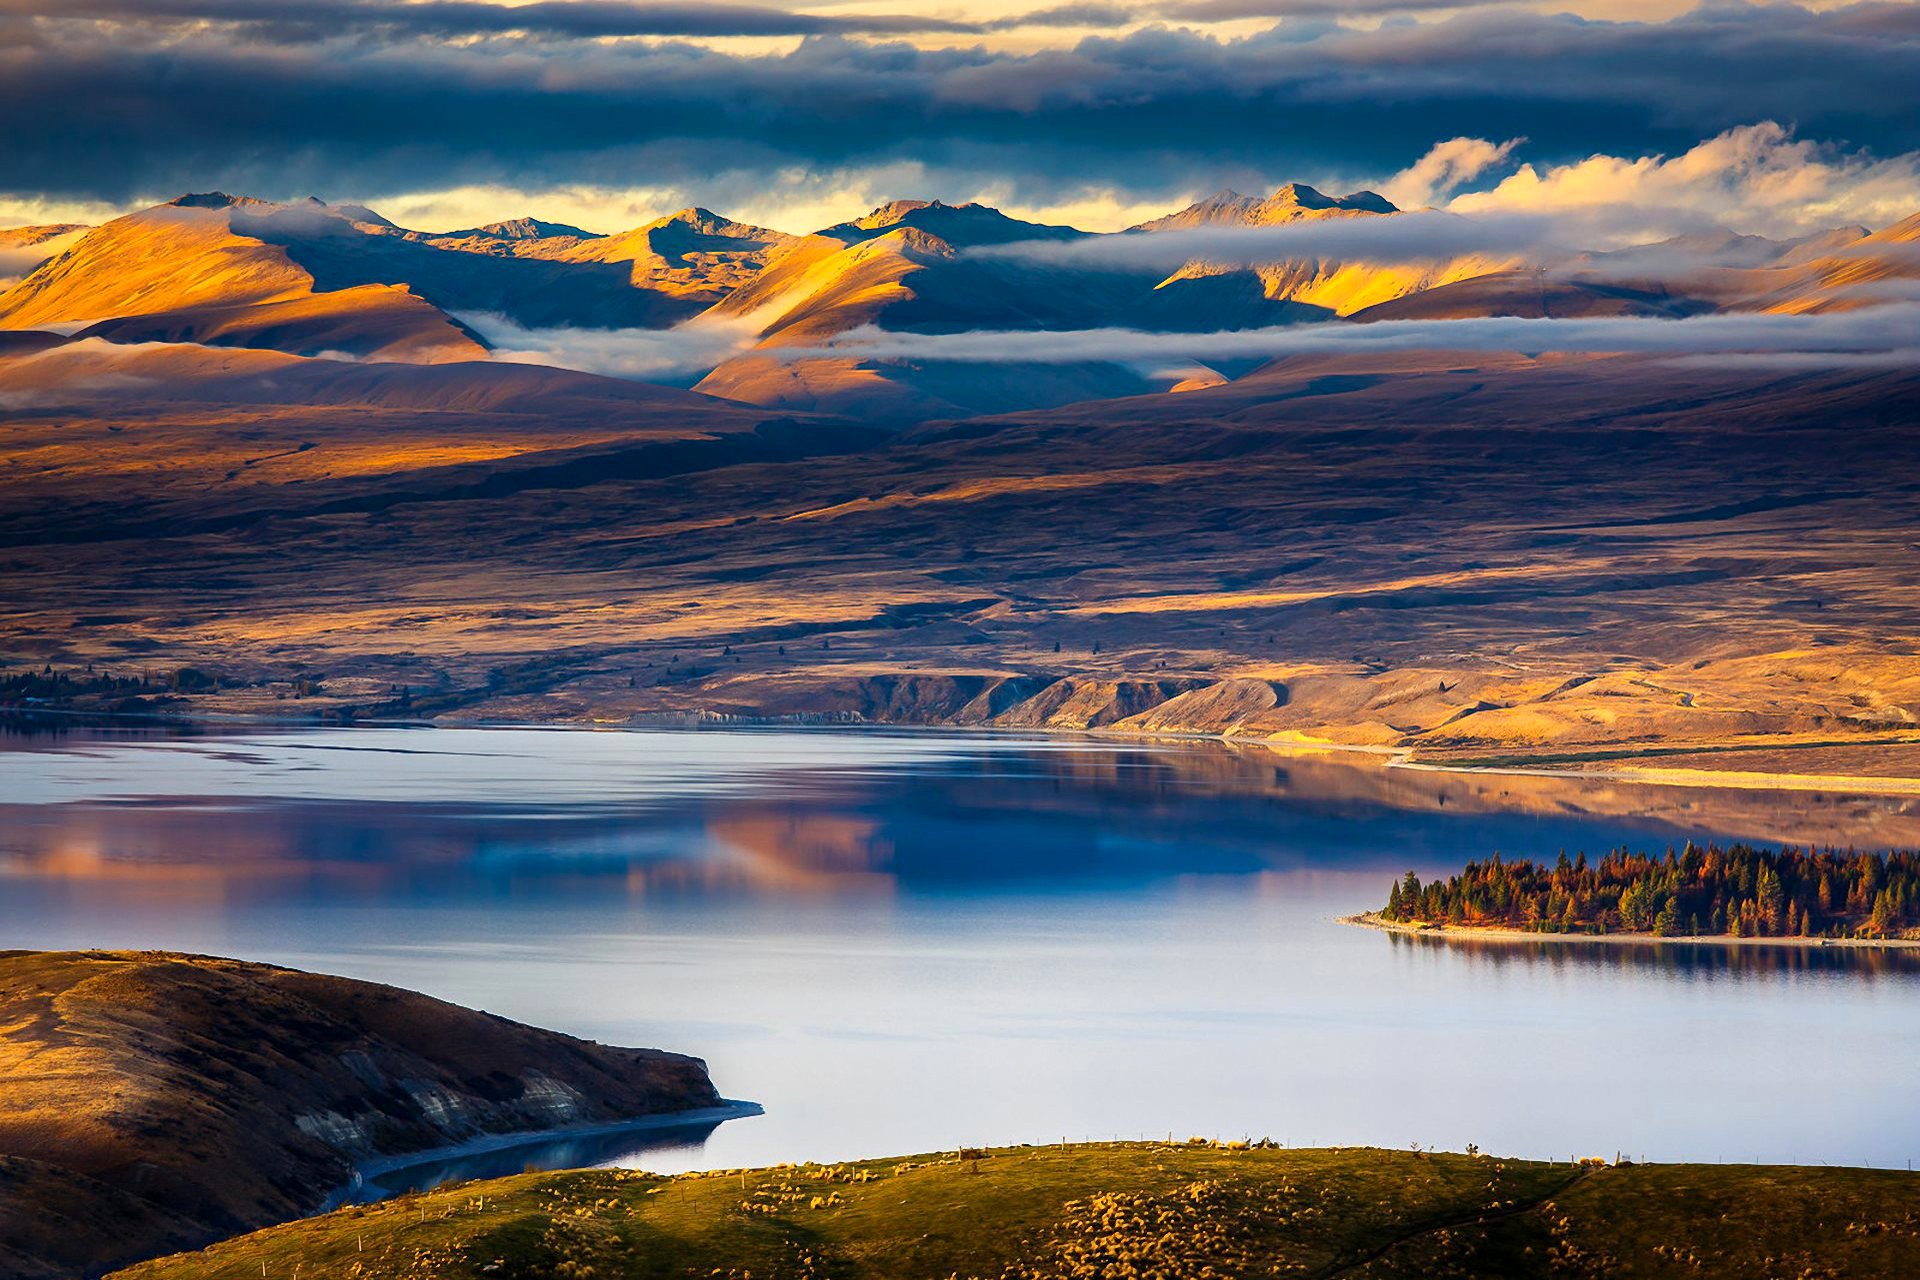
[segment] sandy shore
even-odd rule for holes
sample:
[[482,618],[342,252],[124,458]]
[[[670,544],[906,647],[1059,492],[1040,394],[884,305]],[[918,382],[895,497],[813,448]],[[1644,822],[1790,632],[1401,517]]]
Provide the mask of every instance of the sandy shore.
[[1450,940],[1513,943],[1578,943],[1608,945],[1695,945],[1805,949],[1920,949],[1920,940],[1792,937],[1737,937],[1726,935],[1679,935],[1662,937],[1646,933],[1545,933],[1507,927],[1415,924],[1387,921],[1373,911],[1339,918],[1339,923],[1409,936]]
[[1920,795],[1920,778],[1896,777],[1861,774],[1816,774],[1775,771],[1751,771],[1624,765],[1597,768],[1512,765],[1485,766],[1399,759],[1391,760],[1388,767],[1451,774],[1473,774],[1603,780],[1667,786],[1760,790],[1826,791],[1868,795]]
[[1016,729],[900,721],[799,722],[789,718],[729,717],[724,725],[688,713],[587,723],[564,719],[463,719],[453,714],[430,718],[375,718],[341,724],[312,713],[299,715],[192,710],[114,714],[65,708],[36,707],[21,709],[33,715],[77,722],[166,724],[214,729],[254,728],[435,727],[540,729],[595,732],[683,727],[810,729],[837,731],[918,732],[1053,738],[1072,737],[1141,742],[1217,742],[1238,748],[1258,747],[1278,754],[1370,758],[1387,769],[1460,776],[1496,776],[1615,782],[1669,787],[1828,792],[1856,795],[1920,796],[1920,776],[1780,769],[1741,770],[1644,763],[1675,752],[1696,757],[1760,750],[1779,752],[1877,746],[1920,748],[1920,735],[1865,742],[1826,738],[1805,742],[1709,744],[1651,745],[1644,756],[1622,751],[1615,761],[1580,761],[1548,754],[1533,762],[1522,758],[1491,763],[1417,758],[1415,747],[1325,741],[1308,735],[1244,734],[1226,731],[1039,726]]

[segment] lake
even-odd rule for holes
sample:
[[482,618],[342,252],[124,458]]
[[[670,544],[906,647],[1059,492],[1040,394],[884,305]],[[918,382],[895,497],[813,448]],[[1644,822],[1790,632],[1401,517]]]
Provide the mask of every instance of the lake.
[[1268,1136],[1291,1144],[1480,1147],[1520,1155],[1904,1165],[1920,1148],[1920,959],[1908,954],[1693,947],[1473,946],[1402,939],[1336,922],[1382,901],[1393,876],[1443,873],[1496,850],[1513,858],[1706,838],[1920,846],[1920,805],[1909,799],[1687,788],[1392,769],[1366,757],[1287,754],[1255,746],[871,731],[270,730],[14,734],[0,741],[0,946],[161,947],[259,959],[395,984],[605,1042],[663,1047],[705,1056],[723,1094],[764,1104],[765,1115],[632,1143],[561,1143],[544,1161],[617,1161],[666,1171],[1093,1137]]

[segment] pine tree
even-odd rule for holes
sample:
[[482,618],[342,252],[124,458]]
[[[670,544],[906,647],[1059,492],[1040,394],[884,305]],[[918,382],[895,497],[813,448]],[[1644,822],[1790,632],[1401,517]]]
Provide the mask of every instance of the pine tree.
[[1891,892],[1883,889],[1875,896],[1869,926],[1874,935],[1882,937],[1889,936],[1894,930],[1894,913]]
[[1756,878],[1756,899],[1759,915],[1769,933],[1776,934],[1781,933],[1784,922],[1784,894],[1779,876],[1770,866],[1762,865]]

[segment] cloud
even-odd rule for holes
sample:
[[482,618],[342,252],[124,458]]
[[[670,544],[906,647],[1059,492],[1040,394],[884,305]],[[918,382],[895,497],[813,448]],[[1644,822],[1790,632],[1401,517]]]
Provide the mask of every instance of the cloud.
[[1098,268],[1172,271],[1195,259],[1222,266],[1239,266],[1301,258],[1396,263],[1453,257],[1467,254],[1532,255],[1565,251],[1556,239],[1573,230],[1572,221],[1521,213],[1468,217],[1440,212],[1416,212],[1397,215],[1314,220],[1269,226],[1224,225],[1066,241],[1025,241],[973,250],[970,256],[1017,259]]
[[[7,0],[0,17],[0,157],[0,192],[120,202],[213,187],[284,199],[316,191],[371,202],[402,193],[503,185],[534,191],[557,186],[763,189],[791,174],[923,166],[931,195],[963,194],[999,184],[1025,208],[1101,188],[1125,204],[1296,178],[1339,189],[1416,164],[1437,138],[1504,139],[1524,131],[1536,176],[1591,155],[1667,156],[1755,119],[1795,121],[1803,138],[1833,139],[1883,155],[1920,151],[1920,114],[1907,109],[1920,74],[1920,6],[1871,4],[1821,12],[1786,4],[1710,6],[1663,22],[1609,22],[1505,8],[1364,29],[1293,20],[1239,39],[1159,26],[1036,48],[916,47],[824,31],[777,50],[733,51],[679,39],[594,40],[561,32],[442,35],[416,28],[386,35],[158,20],[142,0],[116,0],[125,16],[114,22],[59,20],[70,0]],[[219,0],[295,12],[307,1]]]
[[625,0],[537,0],[516,6],[477,0],[0,0],[0,12],[64,21],[135,23],[150,27],[206,23],[252,28],[263,39],[294,43],[346,32],[374,32],[386,38],[405,36],[453,39],[521,33],[581,40],[653,36],[799,36],[831,33],[893,34],[927,32],[978,33],[986,28],[976,23],[911,14],[828,16],[744,3],[630,3]]
[[1504,317],[1478,319],[1301,325],[1201,334],[1152,333],[1122,328],[1043,332],[975,332],[940,335],[889,332],[870,327],[851,331],[823,345],[771,353],[793,358],[826,354],[851,358],[984,363],[1164,362],[1173,359],[1275,358],[1286,355],[1421,350],[1516,352],[1790,355],[1800,358],[1899,354],[1897,362],[1920,363],[1920,303],[1899,304],[1824,315],[1719,314],[1673,319],[1610,317],[1565,320]]
[[[1170,272],[1195,260],[1219,266],[1245,266],[1301,259],[1384,264],[1429,262],[1471,255],[1549,263],[1589,251],[1642,243],[1651,234],[1665,237],[1714,231],[1719,224],[1704,212],[1683,206],[1655,209],[1633,204],[1596,204],[1557,211],[1501,210],[1470,215],[1430,209],[1393,215],[1315,219],[1275,225],[1222,225],[1071,240],[1022,241],[972,249],[970,257],[1005,258],[1087,268]],[[1635,270],[1657,263],[1670,270],[1707,265],[1756,265],[1778,254],[1777,244],[1725,245],[1668,245],[1636,262]]]
[[1730,129],[1674,155],[1647,154],[1633,157],[1599,153],[1570,163],[1540,167],[1527,163],[1490,190],[1459,195],[1446,207],[1460,213],[1528,212],[1579,215],[1605,209],[1626,229],[1628,211],[1645,210],[1640,231],[1655,235],[1681,213],[1775,234],[1811,231],[1857,221],[1880,226],[1920,209],[1920,151],[1884,158],[1799,138],[1779,123],[1766,121]]
[[1470,0],[1184,0],[1186,2],[1158,5],[1151,10],[1155,15],[1178,21],[1220,22],[1257,18],[1368,16],[1389,13],[1447,10],[1490,6],[1473,4]]
[[457,318],[482,335],[494,349],[495,360],[551,366],[667,384],[693,381],[723,361],[755,344],[761,323],[751,316],[725,321],[697,319],[669,329],[634,329],[526,328],[498,315],[464,315]]
[[37,246],[14,248],[0,247],[0,289],[8,288],[29,273],[59,250],[60,245],[55,245],[52,250]]
[[1525,139],[1515,138],[1497,144],[1485,139],[1458,137],[1437,143],[1420,159],[1379,186],[1378,192],[1403,209],[1415,209],[1430,205],[1503,162]]

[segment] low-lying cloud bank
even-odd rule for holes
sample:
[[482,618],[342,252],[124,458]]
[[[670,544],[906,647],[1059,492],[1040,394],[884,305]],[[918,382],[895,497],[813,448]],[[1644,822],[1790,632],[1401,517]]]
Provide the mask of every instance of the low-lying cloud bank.
[[1564,251],[1563,241],[1576,234],[1575,220],[1516,214],[1469,217],[1426,210],[1389,217],[1354,217],[1266,226],[1223,225],[1065,241],[1024,241],[975,249],[971,256],[1120,270],[1171,271],[1194,259],[1225,266],[1242,266],[1286,260],[1322,258],[1350,261],[1397,262],[1471,254],[1530,255]]
[[[1473,254],[1550,261],[1588,250],[1610,252],[1659,240],[1732,228],[1742,233],[1789,238],[1855,224],[1883,225],[1920,211],[1920,152],[1882,158],[1802,140],[1777,122],[1765,121],[1726,131],[1675,155],[1593,156],[1560,166],[1523,164],[1488,189],[1457,194],[1441,206],[1388,216],[1337,217],[1266,226],[1221,225],[1070,241],[1034,240],[981,248],[974,255],[1103,268],[1172,271],[1191,260],[1236,267],[1296,258],[1383,263],[1428,261]],[[1438,143],[1414,164],[1378,186],[1405,208],[1495,171],[1513,159],[1525,141],[1454,138]],[[1765,246],[1754,244],[1719,253],[1673,246],[1645,260],[1670,270],[1712,265],[1760,265]]]
[[[1429,350],[1585,354],[1662,354],[1708,362],[1803,366],[1871,363],[1920,367],[1920,285],[1890,281],[1872,292],[1877,305],[1844,312],[1805,315],[1715,314],[1676,319],[1633,317],[1546,319],[1511,317],[1308,324],[1194,334],[1155,332],[1119,327],[1064,331],[995,330],[923,335],[864,326],[820,344],[763,349],[757,353],[776,359],[834,358],[881,361],[1056,364],[1115,363],[1157,369],[1193,362],[1279,358],[1292,355]],[[731,323],[690,322],[669,330],[526,329],[491,315],[460,317],[495,345],[495,359],[687,386],[722,362],[756,347],[759,324],[753,317]]]
[[752,345],[759,330],[751,317],[735,321],[695,320],[667,329],[525,328],[499,315],[468,315],[457,318],[481,335],[493,349],[493,358],[516,363],[547,365],[607,375],[669,384],[694,381],[723,361]]
[[935,335],[884,331],[870,326],[853,330],[825,344],[768,352],[787,359],[826,356],[860,359],[989,363],[1163,362],[1177,357],[1205,361],[1351,352],[1431,350],[1588,354],[1638,353],[1706,356],[1715,354],[1874,357],[1920,365],[1920,303],[1901,302],[1853,311],[1812,315],[1718,314],[1676,319],[1613,317],[1582,319],[1493,318],[1312,324],[1196,334],[1167,334],[1120,328],[1067,331],[982,331]]

